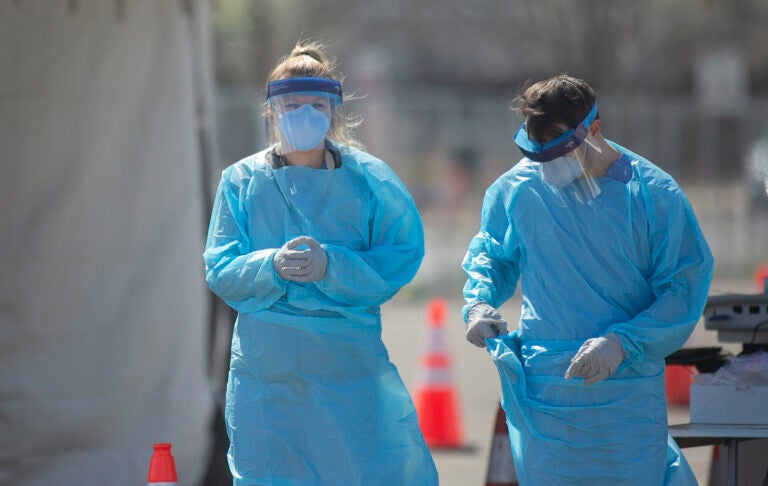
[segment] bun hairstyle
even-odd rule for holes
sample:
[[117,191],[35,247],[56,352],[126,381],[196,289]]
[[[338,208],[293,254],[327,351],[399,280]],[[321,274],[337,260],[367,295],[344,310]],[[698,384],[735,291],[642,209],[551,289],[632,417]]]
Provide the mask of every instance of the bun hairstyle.
[[[315,77],[331,79],[343,83],[343,76],[337,72],[337,61],[327,56],[325,52],[325,46],[320,42],[308,40],[299,40],[287,56],[282,57],[267,78],[267,84],[273,81],[299,77]],[[329,138],[343,144],[364,150],[364,146],[354,138],[353,129],[360,125],[362,119],[358,116],[352,115],[345,110],[338,109],[332,120]],[[268,106],[265,110],[265,116],[271,116]],[[272,135],[269,143],[273,143],[278,140]],[[351,99],[344,95],[344,101]]]
[[314,41],[298,41],[289,54],[280,59],[277,65],[268,76],[267,83],[274,81],[296,77],[318,77],[332,79],[342,82],[341,76],[335,73],[336,67],[336,61],[328,57],[324,52],[325,48],[321,43]]

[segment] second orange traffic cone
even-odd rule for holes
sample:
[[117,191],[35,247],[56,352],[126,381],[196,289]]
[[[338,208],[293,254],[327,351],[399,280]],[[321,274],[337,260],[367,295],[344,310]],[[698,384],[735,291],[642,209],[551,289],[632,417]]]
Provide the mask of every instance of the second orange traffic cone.
[[457,394],[454,389],[450,372],[450,358],[446,348],[443,328],[446,314],[446,301],[436,297],[429,302],[427,310],[429,325],[427,333],[427,349],[421,360],[421,374],[414,399],[419,425],[427,445],[431,447],[446,448],[455,448],[462,447],[463,438],[458,406]]
[[153,445],[153,453],[150,461],[147,482],[147,486],[177,486],[177,476],[175,466],[174,459],[170,452],[171,444],[167,443],[157,443]]
[[499,404],[496,416],[493,435],[489,457],[485,486],[518,486],[518,484],[511,451],[511,446],[506,421],[505,413]]

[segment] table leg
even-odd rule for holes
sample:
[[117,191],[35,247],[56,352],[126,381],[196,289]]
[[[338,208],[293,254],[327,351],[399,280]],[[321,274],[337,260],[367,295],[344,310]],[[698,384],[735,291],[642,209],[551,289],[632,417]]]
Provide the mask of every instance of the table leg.
[[735,439],[726,439],[726,445],[728,448],[728,486],[737,486],[737,471],[738,461],[737,450],[739,441]]

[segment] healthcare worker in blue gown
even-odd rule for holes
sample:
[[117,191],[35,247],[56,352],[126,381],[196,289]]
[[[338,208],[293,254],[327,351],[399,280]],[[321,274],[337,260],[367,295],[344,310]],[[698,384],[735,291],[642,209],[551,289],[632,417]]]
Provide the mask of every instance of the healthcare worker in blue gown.
[[[469,342],[487,349],[498,370],[516,472],[520,485],[696,485],[694,474],[668,432],[664,385],[665,357],[682,346],[691,333],[703,309],[711,278],[713,259],[692,210],[680,187],[669,175],[644,158],[603,138],[594,90],[582,80],[563,74],[528,86],[517,99],[524,122],[514,139],[525,157],[490,186],[484,197],[479,232],[471,241],[462,265],[468,279],[464,287],[466,335]],[[519,281],[523,301],[516,331],[507,334],[507,324],[497,309],[514,294]]]
[[385,163],[349,145],[340,84],[320,44],[303,41],[274,68],[268,80],[266,115],[274,145],[225,169],[216,196],[204,256],[207,280],[211,289],[238,312],[232,343],[225,412],[230,444],[228,459],[235,485],[436,485],[436,468],[420,432],[412,401],[382,342],[380,306],[415,276],[424,255],[422,225],[413,201],[402,182]]

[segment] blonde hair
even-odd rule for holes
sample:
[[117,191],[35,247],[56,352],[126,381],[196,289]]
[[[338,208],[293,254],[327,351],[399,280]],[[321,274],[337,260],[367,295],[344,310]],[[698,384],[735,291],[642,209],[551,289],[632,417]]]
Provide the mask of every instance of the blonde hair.
[[[280,59],[267,78],[267,85],[273,81],[299,77],[315,77],[331,79],[339,82],[343,82],[343,76],[337,70],[337,63],[335,59],[328,57],[325,53],[325,46],[320,42],[309,40],[299,40],[293,48],[290,53]],[[363,149],[363,145],[354,138],[353,131],[363,120],[358,116],[349,114],[340,104],[333,116],[329,138],[342,144]],[[344,100],[350,100],[349,96],[344,96]],[[274,143],[278,140],[270,140],[269,143]],[[277,135],[273,133],[271,139]],[[271,116],[268,112],[266,116]]]

